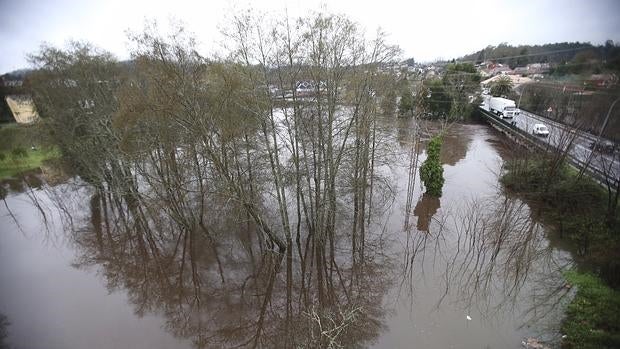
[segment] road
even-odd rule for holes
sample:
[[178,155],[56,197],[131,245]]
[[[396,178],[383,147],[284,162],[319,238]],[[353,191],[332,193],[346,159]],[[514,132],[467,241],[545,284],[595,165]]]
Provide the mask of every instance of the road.
[[[594,136],[558,123],[529,112],[521,110],[518,117],[511,119],[502,119],[508,123],[513,122],[515,126],[531,135],[534,124],[544,124],[549,129],[550,135],[546,138],[540,138],[543,142],[547,143],[556,148],[564,149],[571,137],[571,133],[575,132],[576,136],[572,146],[569,151],[569,155],[578,162],[585,163],[593,152],[590,146],[597,138]],[[594,152],[590,165],[600,173],[605,173],[605,168],[617,181],[620,176],[620,155],[617,148],[613,154],[602,154],[598,151]],[[480,107],[489,112],[487,104]]]

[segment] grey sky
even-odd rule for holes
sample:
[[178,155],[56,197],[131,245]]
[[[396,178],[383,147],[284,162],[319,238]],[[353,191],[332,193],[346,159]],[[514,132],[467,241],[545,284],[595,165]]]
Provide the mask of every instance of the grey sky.
[[137,1],[123,0],[93,1],[65,0],[0,0],[0,73],[27,67],[26,54],[37,49],[42,41],[61,46],[70,39],[87,40],[123,59],[128,58],[126,30],[138,30],[143,27],[144,19],[156,19],[164,25],[171,18],[179,19],[202,40],[204,50],[214,50],[213,42],[220,39],[218,28],[226,16],[236,9],[252,8],[281,15],[286,8],[290,16],[303,15],[312,10],[324,9],[329,12],[346,14],[372,32],[379,26],[389,34],[390,41],[403,49],[405,58],[413,56],[417,61],[428,61],[440,58],[452,58],[473,52],[487,46],[507,42],[511,44],[537,44],[566,41],[587,41],[601,43],[608,39],[620,42],[620,0],[567,0],[457,1],[430,0],[426,1],[371,1],[349,0],[334,1],[316,0],[245,0],[241,1],[211,0],[198,1],[178,0],[141,0]]

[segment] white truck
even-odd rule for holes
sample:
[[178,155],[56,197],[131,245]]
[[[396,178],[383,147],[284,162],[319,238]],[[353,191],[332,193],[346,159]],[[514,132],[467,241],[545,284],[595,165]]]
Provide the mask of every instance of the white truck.
[[491,97],[489,101],[489,107],[490,111],[494,113],[503,118],[511,118],[516,117],[519,113],[518,109],[517,109],[514,101],[505,98],[497,97]]

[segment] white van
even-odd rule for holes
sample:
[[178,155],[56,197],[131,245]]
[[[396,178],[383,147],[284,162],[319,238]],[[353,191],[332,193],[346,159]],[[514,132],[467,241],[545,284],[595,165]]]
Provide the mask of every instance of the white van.
[[543,124],[535,124],[532,131],[533,134],[539,136],[544,137],[548,137],[549,133],[549,131],[547,127]]

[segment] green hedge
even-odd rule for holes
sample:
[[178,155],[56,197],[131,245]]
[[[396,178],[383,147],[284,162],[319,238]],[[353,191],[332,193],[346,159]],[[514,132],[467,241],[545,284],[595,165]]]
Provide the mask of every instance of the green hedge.
[[420,177],[426,188],[426,193],[433,196],[438,197],[442,195],[442,190],[444,182],[443,172],[443,168],[440,161],[440,154],[442,142],[441,135],[437,135],[432,138],[427,147],[427,157],[420,169]]

